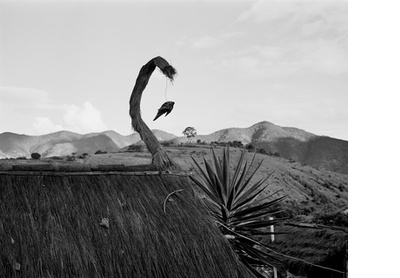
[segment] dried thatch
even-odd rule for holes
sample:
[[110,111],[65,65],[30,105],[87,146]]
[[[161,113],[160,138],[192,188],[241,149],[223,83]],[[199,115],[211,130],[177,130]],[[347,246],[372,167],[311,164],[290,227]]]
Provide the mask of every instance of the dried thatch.
[[[288,270],[292,273],[310,278],[322,277],[324,278],[345,277],[347,258],[347,246],[348,238],[346,229],[332,229],[327,227],[299,225],[283,225],[275,227],[275,232],[278,233],[275,237],[275,242],[267,245],[272,249],[287,256],[280,256]],[[300,259],[302,260],[291,259],[288,256]],[[320,266],[327,268],[317,267]]]
[[105,175],[101,173],[89,175],[76,173],[48,172],[44,174],[37,172],[17,173],[0,171],[0,277],[247,277],[251,276],[240,262],[226,239],[221,235],[192,190],[193,184],[187,176],[149,174],[145,175],[113,174]]
[[129,101],[130,105],[129,111],[131,118],[131,123],[134,130],[138,132],[141,138],[146,145],[153,158],[152,163],[161,170],[179,170],[179,165],[174,164],[160,144],[155,136],[143,120],[141,116],[140,103],[143,92],[146,87],[153,72],[158,67],[162,72],[162,73],[172,81],[177,71],[162,57],[159,56],[152,59],[141,68],[137,78]]

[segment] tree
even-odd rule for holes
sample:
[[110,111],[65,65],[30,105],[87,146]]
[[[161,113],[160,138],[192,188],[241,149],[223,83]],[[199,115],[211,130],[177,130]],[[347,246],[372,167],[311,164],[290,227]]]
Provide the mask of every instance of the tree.
[[263,148],[262,147],[259,151],[259,153],[264,154],[266,154],[267,153],[265,149]]
[[41,155],[40,154],[35,152],[36,153],[32,153],[31,156],[31,158],[36,160],[41,158]]
[[251,144],[247,144],[246,147],[246,149],[250,152],[254,151],[255,149],[255,147]]
[[189,142],[190,140],[190,138],[195,137],[197,134],[197,132],[195,128],[193,127],[188,127],[182,132],[188,139]]
[[176,71],[164,58],[159,56],[152,59],[141,68],[135,83],[130,99],[130,108],[129,112],[133,129],[138,132],[141,138],[146,145],[148,150],[152,155],[152,164],[156,166],[159,170],[180,169],[168,156],[166,152],[148,126],[146,125],[141,116],[140,105],[142,94],[147,85],[152,74],[156,67],[158,67],[164,75],[173,81]]

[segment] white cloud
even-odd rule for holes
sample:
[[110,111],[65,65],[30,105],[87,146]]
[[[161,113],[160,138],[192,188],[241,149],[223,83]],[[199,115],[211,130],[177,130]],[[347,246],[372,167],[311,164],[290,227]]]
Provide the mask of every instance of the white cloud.
[[241,32],[228,32],[226,33],[214,36],[208,36],[210,35],[193,38],[184,38],[176,42],[176,46],[181,47],[183,47],[187,45],[195,49],[210,49],[215,48],[220,46],[224,43],[231,39],[233,39],[245,35]]
[[231,50],[224,50],[220,56],[213,59],[215,69],[257,78],[296,75],[321,74],[328,75],[347,74],[347,1],[338,1],[276,0],[263,0],[254,2],[249,9],[240,14],[236,23],[239,28],[248,28],[248,32],[244,36]]
[[[338,36],[330,38],[318,37],[304,39],[294,38],[289,38],[273,41],[265,39],[263,44],[254,44],[238,50],[226,52],[217,59],[214,59],[215,63],[212,65],[219,70],[241,73],[247,72],[251,77],[272,77],[294,75],[315,74],[334,75],[347,73],[348,67],[347,37]],[[302,30],[310,35],[319,29],[319,22],[314,25],[309,25]]]
[[50,100],[48,92],[41,90],[29,88],[16,87],[12,86],[5,86],[0,88],[0,98],[2,103],[8,105],[12,109],[22,110],[23,109],[50,109],[54,107],[54,105]]
[[318,1],[296,0],[286,1],[280,0],[276,1],[270,0],[261,0],[254,3],[251,8],[245,11],[238,16],[238,22],[246,21],[253,22],[278,29],[279,33],[283,35],[287,33],[292,34],[293,37],[304,36],[308,37],[312,35],[332,37],[333,36],[347,36],[347,1]]
[[254,3],[249,10],[245,11],[239,15],[238,20],[241,21],[245,21],[250,20],[248,21],[262,22],[267,20],[271,21],[279,19],[283,17],[286,17],[294,12],[296,3],[287,1],[269,1],[261,0]]
[[53,123],[49,118],[45,117],[35,117],[35,121],[33,124],[33,133],[38,135],[51,133],[59,131],[64,129],[62,125],[56,124]]
[[107,129],[105,124],[102,119],[100,110],[96,108],[89,102],[85,102],[82,107],[74,105],[69,105],[65,107],[67,107],[66,112],[63,117],[64,122],[67,130],[74,131],[74,132],[83,133],[103,131]]
[[192,46],[197,49],[210,48],[212,48],[216,46],[221,43],[221,40],[219,39],[208,36],[204,36],[204,37],[199,38],[192,43]]
[[86,133],[106,130],[107,128],[101,116],[101,112],[89,102],[85,102],[82,106],[67,104],[58,104],[52,100],[49,93],[45,91],[29,88],[24,88],[9,86],[7,87],[0,87],[0,132],[9,131],[23,133],[43,134],[54,132],[61,130],[67,130],[80,133]]
[[62,118],[62,123],[60,124],[53,123],[48,117],[35,117],[35,121],[33,124],[33,133],[38,134],[45,134],[54,132],[62,130],[66,130],[79,133],[84,134],[92,132],[99,132],[108,129],[102,119],[100,110],[96,108],[89,102],[85,102],[82,107],[75,105],[62,105],[64,112]]

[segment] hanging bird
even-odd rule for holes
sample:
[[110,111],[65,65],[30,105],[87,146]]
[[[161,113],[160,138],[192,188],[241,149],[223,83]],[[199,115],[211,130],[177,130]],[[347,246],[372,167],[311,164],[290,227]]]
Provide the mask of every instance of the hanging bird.
[[158,112],[156,116],[153,120],[154,121],[158,118],[163,114],[166,113],[165,116],[166,116],[172,111],[174,104],[174,102],[170,101],[166,101],[158,110]]

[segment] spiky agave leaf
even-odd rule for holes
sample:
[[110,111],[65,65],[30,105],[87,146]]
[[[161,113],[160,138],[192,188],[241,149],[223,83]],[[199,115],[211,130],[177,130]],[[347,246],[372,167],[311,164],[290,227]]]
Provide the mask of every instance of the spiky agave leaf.
[[[266,181],[271,177],[272,173],[265,177],[254,183],[251,182],[253,178],[263,163],[262,160],[250,174],[250,170],[255,160],[255,153],[250,163],[244,160],[245,152],[243,150],[234,171],[230,169],[229,148],[223,149],[222,158],[218,157],[212,148],[212,166],[204,157],[205,171],[202,168],[192,156],[197,172],[201,178],[201,182],[192,176],[192,179],[206,195],[210,199],[205,203],[219,224],[221,232],[228,237],[234,236],[232,243],[237,253],[245,265],[249,266],[262,265],[270,265],[270,260],[274,261],[273,256],[264,252],[259,249],[260,244],[250,237],[269,234],[272,234],[266,230],[270,226],[277,223],[280,220],[270,220],[268,217],[282,211],[275,206],[286,197],[285,196],[277,198],[271,201],[259,197],[267,186]],[[269,198],[278,193],[276,192],[268,196]],[[259,274],[253,267],[251,271]]]

